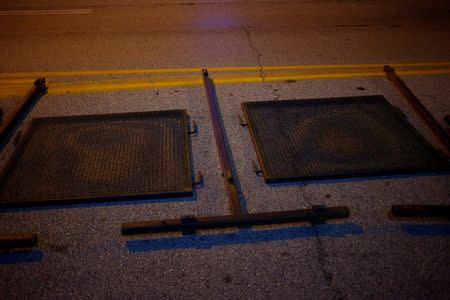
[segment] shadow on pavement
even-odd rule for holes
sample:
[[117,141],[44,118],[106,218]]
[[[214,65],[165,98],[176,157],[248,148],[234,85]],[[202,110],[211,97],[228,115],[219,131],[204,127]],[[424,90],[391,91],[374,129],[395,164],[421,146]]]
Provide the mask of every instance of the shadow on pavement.
[[410,235],[417,236],[446,236],[450,235],[450,224],[402,224],[401,226],[401,230],[406,233]]
[[101,207],[123,205],[132,205],[153,204],[162,203],[185,202],[193,202],[197,200],[197,196],[194,191],[194,196],[185,197],[167,198],[136,199],[130,200],[110,200],[112,201],[93,200],[92,202],[70,203],[61,203],[49,204],[40,206],[10,207],[0,207],[0,213],[5,212],[39,211],[44,210],[63,209],[78,208]]
[[364,233],[364,229],[360,226],[354,223],[346,223],[342,224],[325,224],[310,226],[301,226],[262,230],[242,229],[237,232],[220,234],[209,234],[205,235],[201,234],[188,235],[179,237],[162,238],[131,240],[127,242],[127,247],[130,252],[146,252],[173,249],[180,249],[193,248],[202,249],[226,245],[262,243],[266,242],[290,240],[317,236],[336,237],[343,237],[347,235],[355,235]]
[[43,257],[43,252],[39,250],[31,251],[25,251],[21,250],[23,251],[4,252],[0,252],[0,265],[5,264],[15,264],[19,263],[38,262],[42,261]]

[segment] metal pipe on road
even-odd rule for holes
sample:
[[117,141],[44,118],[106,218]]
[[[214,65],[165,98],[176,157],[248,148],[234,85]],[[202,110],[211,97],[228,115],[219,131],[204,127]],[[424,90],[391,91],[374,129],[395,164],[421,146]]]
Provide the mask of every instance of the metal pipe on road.
[[257,225],[276,224],[300,222],[322,223],[330,219],[341,219],[349,217],[349,209],[346,207],[332,207],[328,208],[319,206],[309,209],[273,212],[245,214],[238,216],[231,216],[193,217],[177,219],[159,220],[126,223],[122,225],[121,231],[123,235],[129,235],[153,233],[172,232],[176,232],[195,233],[196,230],[233,227],[243,227]]
[[6,116],[2,121],[0,125],[0,152],[1,152],[15,132],[17,128],[21,123],[28,113],[30,109],[34,106],[41,96],[46,92],[47,88],[46,82],[45,78],[39,78],[35,80],[33,86],[21,100],[16,106],[13,111]]
[[220,158],[222,170],[222,174],[230,203],[232,215],[241,215],[242,211],[237,188],[232,172],[231,164],[231,160],[228,153],[226,143],[226,139],[219,114],[218,102],[217,97],[212,79],[210,79],[207,69],[202,70],[204,85],[205,89],[214,130],[215,139]]
[[447,150],[450,150],[450,138],[446,131],[444,130],[429,111],[425,107],[420,101],[408,87],[397,75],[392,67],[388,65],[384,65],[384,72],[386,73],[388,80],[394,84],[394,85],[400,92],[409,102],[413,106],[416,111],[431,129],[434,133],[447,148]]
[[392,214],[397,217],[425,217],[432,218],[430,217],[446,218],[450,218],[450,205],[393,205],[391,209]]
[[14,248],[29,247],[35,246],[37,243],[37,235],[35,234],[30,234],[26,233],[28,234],[14,234],[0,235],[0,249]]

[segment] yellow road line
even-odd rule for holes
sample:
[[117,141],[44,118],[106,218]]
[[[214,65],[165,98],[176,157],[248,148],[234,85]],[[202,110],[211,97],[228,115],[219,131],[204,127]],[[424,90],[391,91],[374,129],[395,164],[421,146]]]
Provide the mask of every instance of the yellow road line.
[[[114,79],[75,81],[60,81],[55,78],[51,78],[47,81],[51,86],[66,85],[84,85],[97,83],[102,85],[121,84],[157,83],[164,82],[174,82],[178,83],[186,81],[198,80],[201,75],[185,75],[181,76],[161,76],[155,77],[151,76],[119,78]],[[313,72],[305,70],[294,72],[266,72],[263,79],[267,81],[273,80],[295,78],[305,79],[314,78],[333,78],[337,75],[339,79],[346,74],[351,77],[359,77],[374,76],[368,74],[377,74],[377,76],[384,73],[380,70],[363,69],[359,70],[345,70],[345,72],[339,70],[332,72],[328,70],[317,70]],[[258,71],[253,73],[219,73],[214,76],[215,82],[240,82],[243,80],[254,79],[257,81],[263,81]],[[450,71],[450,67],[443,69],[429,69],[423,70],[419,69],[413,70],[400,70],[396,72],[399,74],[407,75],[446,74]],[[24,85],[28,86],[34,81],[31,79],[6,80],[0,79],[0,87],[11,86],[19,86]]]
[[[198,86],[203,84],[202,78],[197,79],[181,80],[170,80],[157,82],[148,82],[140,80],[135,82],[131,81],[107,82],[96,82],[78,85],[68,84],[56,84],[49,87],[49,94],[79,93],[88,92],[95,92],[119,90],[142,89],[171,87],[190,86]],[[368,77],[383,77],[386,75],[381,71],[375,72],[364,72],[316,74],[299,74],[275,75],[264,78],[264,81],[306,80],[311,79],[332,79],[345,78]],[[217,84],[252,83],[262,82],[261,77],[254,75],[255,76],[239,77],[235,78],[231,77],[218,77],[213,80]],[[437,70],[403,71],[396,72],[400,75],[425,75],[450,74],[450,69],[440,69]]]
[[[54,95],[72,93],[83,93],[104,92],[124,90],[149,89],[188,86],[197,86],[202,85],[203,81],[200,75],[188,75],[190,76],[166,77],[161,77],[157,78],[153,77],[121,79],[99,81],[69,82],[49,81],[49,94]],[[285,72],[269,73],[262,79],[258,73],[220,74],[214,75],[214,83],[219,84],[255,83],[267,81],[275,81],[298,80],[352,78],[365,77],[384,77],[385,73],[381,70],[360,72],[353,70],[350,72],[295,72],[289,73]],[[0,84],[0,96],[10,96],[15,95],[20,96],[29,89],[29,82],[25,83],[19,82],[15,84]],[[427,75],[450,74],[450,67],[443,69],[414,70],[398,71],[396,73],[400,75]]]
[[0,80],[0,85],[4,85],[19,84],[25,84],[30,85],[28,84],[33,84],[34,80],[35,79],[19,79],[13,80],[7,79],[5,80]]
[[[22,72],[0,73],[0,78],[19,78],[30,77],[34,78],[39,76],[50,77],[75,76],[87,76],[110,75],[152,74],[162,73],[160,74],[170,73],[200,73],[201,69],[200,67],[197,68],[166,68],[144,69],[116,70],[95,70],[73,71],[55,71],[33,72]],[[337,69],[349,69],[372,68],[382,68],[385,64],[336,64],[334,65],[297,65],[275,66],[263,66],[264,70],[268,71],[279,70],[300,70]],[[428,63],[404,63],[388,64],[396,68],[421,68],[425,67],[429,68],[438,67],[450,67],[450,62],[430,62]],[[243,66],[241,67],[211,67],[207,69],[211,72],[226,72],[235,71],[239,72],[248,71],[260,71],[260,66]]]
[[[373,68],[383,68],[385,64],[329,64],[327,65],[297,65],[275,66],[263,66],[263,69],[267,71],[276,70],[310,70],[325,69],[323,70],[332,69],[350,69]],[[431,62],[429,63],[407,63],[389,64],[390,66],[399,68],[402,67],[414,68],[423,67],[450,67],[450,62]],[[258,66],[250,66],[248,67],[216,67],[208,68],[208,71],[212,72],[235,71],[259,71],[261,68]]]
[[103,92],[123,90],[147,89],[154,88],[174,87],[179,86],[193,86],[202,84],[202,79],[186,81],[173,81],[153,83],[151,82],[139,82],[133,83],[133,82],[118,84],[107,84],[97,83],[79,86],[75,85],[58,84],[49,87],[48,94],[53,95],[71,93],[80,93],[99,92]]

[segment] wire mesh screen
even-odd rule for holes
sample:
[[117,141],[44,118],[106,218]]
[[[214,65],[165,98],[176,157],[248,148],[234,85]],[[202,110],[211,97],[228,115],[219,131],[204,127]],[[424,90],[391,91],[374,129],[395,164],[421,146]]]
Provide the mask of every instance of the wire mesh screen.
[[190,163],[187,116],[185,109],[153,112],[42,118],[34,120],[11,161],[3,174],[0,186],[0,205],[17,204],[35,204],[59,201],[75,201],[84,200],[155,196],[166,196],[192,193],[191,163]]
[[417,133],[401,114],[392,107],[383,96],[366,96],[358,97],[298,100],[246,102],[241,105],[249,123],[249,128],[265,180],[270,182],[322,178],[366,176],[422,171],[449,169],[448,161]]

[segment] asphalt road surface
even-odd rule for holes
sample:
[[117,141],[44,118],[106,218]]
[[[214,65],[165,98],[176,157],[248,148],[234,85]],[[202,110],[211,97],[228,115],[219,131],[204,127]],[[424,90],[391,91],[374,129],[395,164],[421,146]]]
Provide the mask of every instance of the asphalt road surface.
[[[444,116],[450,113],[450,6],[447,1],[130,1],[40,1],[19,0],[0,2],[0,104],[7,115],[37,77],[46,76],[50,89],[24,121],[22,132],[34,117],[79,115],[147,111],[184,108],[198,125],[199,133],[191,138],[193,172],[202,171],[204,182],[191,197],[8,209],[0,210],[0,233],[35,232],[39,237],[38,245],[32,249],[0,251],[0,299],[57,298],[104,298],[263,299],[267,298],[310,299],[349,298],[448,299],[450,290],[450,225],[447,219],[396,219],[389,215],[391,204],[449,204],[450,182],[448,174],[429,174],[331,180],[269,185],[252,171],[252,162],[257,160],[249,132],[238,124],[237,115],[242,113],[240,104],[247,101],[297,99],[368,95],[381,95],[404,112],[411,124],[436,148],[445,152],[445,148],[402,96],[384,77],[382,66],[389,63],[444,128]],[[233,159],[241,203],[248,212],[264,212],[308,208],[312,205],[348,206],[351,214],[348,219],[313,226],[308,224],[274,225],[241,229],[211,230],[194,235],[169,234],[123,237],[119,226],[125,222],[187,216],[228,215],[229,208],[200,71],[206,66],[215,82],[222,116]],[[11,142],[0,155],[2,168],[10,158],[15,146]]]

